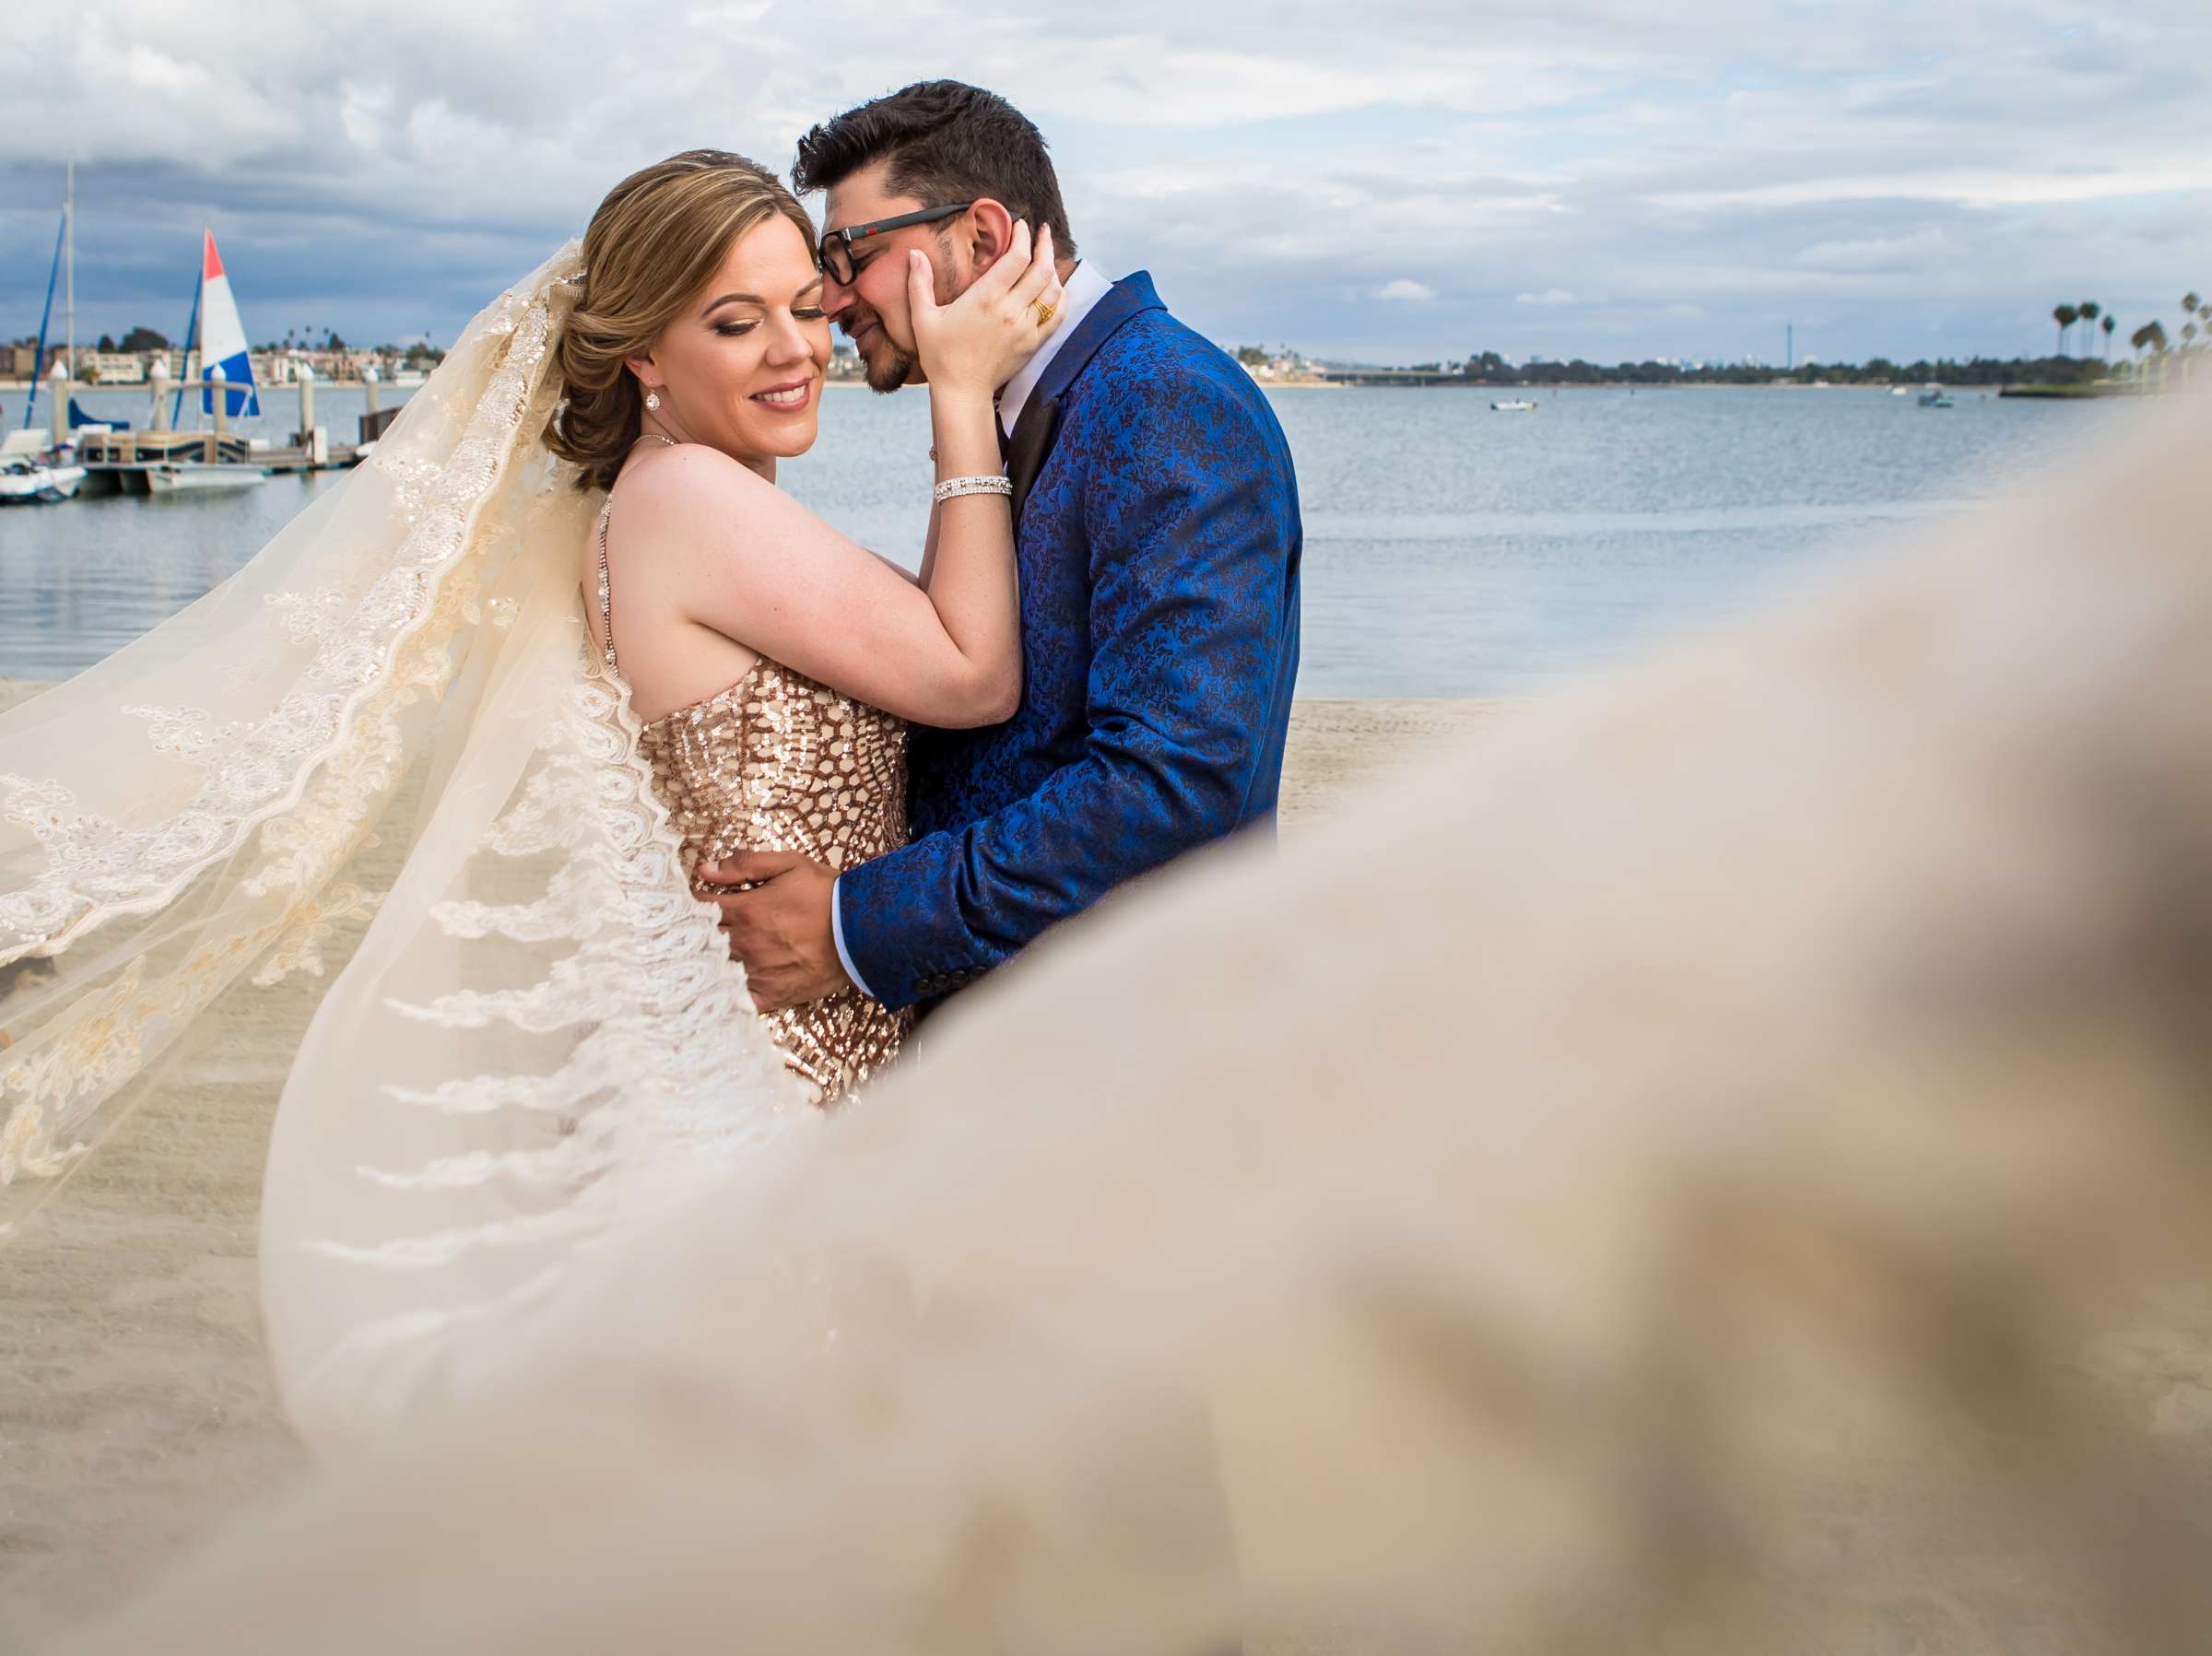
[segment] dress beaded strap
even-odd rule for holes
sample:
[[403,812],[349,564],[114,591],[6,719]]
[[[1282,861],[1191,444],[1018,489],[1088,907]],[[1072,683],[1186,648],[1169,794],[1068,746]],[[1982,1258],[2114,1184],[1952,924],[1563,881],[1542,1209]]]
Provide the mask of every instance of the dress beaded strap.
[[[611,584],[608,561],[607,538],[613,501],[610,488],[609,496],[602,507],[597,524],[598,556],[598,600],[605,642],[603,657],[608,668],[618,668],[618,663],[611,625]],[[674,439],[658,432],[641,432],[632,444],[651,440],[668,446],[680,446]]]
[[607,534],[612,506],[611,494],[600,511],[597,528],[598,550],[598,602],[605,642],[604,662],[610,669],[618,667],[611,628],[611,590],[607,549]]

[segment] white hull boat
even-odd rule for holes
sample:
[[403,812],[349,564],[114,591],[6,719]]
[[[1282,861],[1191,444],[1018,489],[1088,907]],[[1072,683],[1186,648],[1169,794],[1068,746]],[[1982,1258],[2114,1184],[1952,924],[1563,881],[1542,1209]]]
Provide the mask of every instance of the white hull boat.
[[1491,411],[1505,412],[1529,412],[1536,409],[1536,405],[1532,401],[1522,399],[1495,401],[1490,404]]
[[55,503],[74,498],[87,475],[85,467],[69,464],[47,464],[23,460],[11,460],[0,465],[0,504]]
[[157,497],[209,491],[232,490],[265,484],[269,475],[265,468],[229,464],[185,463],[150,466],[145,473],[149,493]]

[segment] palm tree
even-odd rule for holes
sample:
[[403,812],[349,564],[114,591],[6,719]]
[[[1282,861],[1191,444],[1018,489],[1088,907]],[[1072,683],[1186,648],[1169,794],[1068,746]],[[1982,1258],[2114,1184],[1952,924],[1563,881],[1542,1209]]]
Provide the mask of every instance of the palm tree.
[[2053,315],[2058,326],[2057,354],[2065,355],[2065,339],[2066,332],[2078,319],[2079,312],[2074,305],[2062,303],[2054,308]]
[[2077,315],[2080,322],[2092,329],[2090,343],[2093,343],[2093,327],[2100,314],[2100,305],[2096,301],[2083,301],[2077,308]]
[[2102,318],[2100,324],[2101,331],[2104,336],[2104,358],[2109,364],[2109,354],[2112,336],[2116,330],[2116,319],[2110,314],[2105,314]]
[[2131,345],[2140,360],[2141,353],[2147,348],[2153,353],[2154,360],[2163,356],[2167,343],[2167,336],[2161,323],[2154,320],[2137,330],[2131,336]]
[[2183,384],[2188,384],[2193,377],[2194,343],[2200,329],[2194,320],[2183,324],[2180,331],[2182,345]]

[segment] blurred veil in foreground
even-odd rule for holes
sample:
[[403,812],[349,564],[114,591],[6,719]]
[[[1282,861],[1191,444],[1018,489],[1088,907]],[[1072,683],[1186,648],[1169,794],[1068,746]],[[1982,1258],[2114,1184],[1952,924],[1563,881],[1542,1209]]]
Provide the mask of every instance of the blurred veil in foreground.
[[1277,858],[1235,848],[1190,863],[1028,959],[944,1019],[900,1085],[843,1119],[769,1192],[705,1200],[618,1258],[504,1393],[450,1415],[239,1531],[76,1650],[1202,1651],[1233,1647],[1382,1650],[2183,1649],[2212,1626],[2207,1186],[2212,1162],[2212,563],[2203,410],[2167,401],[2064,494],[1994,508],[1830,577],[1754,623],[1528,711],[1475,752],[1428,768]]

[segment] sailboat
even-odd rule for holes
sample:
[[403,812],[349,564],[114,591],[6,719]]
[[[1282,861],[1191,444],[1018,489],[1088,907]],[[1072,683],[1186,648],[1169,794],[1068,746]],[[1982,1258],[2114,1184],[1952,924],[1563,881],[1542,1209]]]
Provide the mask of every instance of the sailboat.
[[[222,379],[229,388],[224,392],[228,417],[256,417],[261,413],[245,333],[229,281],[211,230],[204,229],[201,283],[196,307],[199,322],[199,344],[203,380]],[[202,390],[202,413],[213,413],[213,389]]]
[[[74,373],[74,161],[66,164],[65,197],[22,426],[0,441],[0,504],[51,503],[73,499],[87,476],[86,468],[75,463],[74,449],[66,442],[53,450],[34,426],[39,393],[49,359],[46,347],[56,290],[65,276],[65,308],[69,366]],[[93,423],[71,398],[68,425],[71,429]]]
[[[227,273],[211,230],[204,229],[200,279],[194,305],[194,324],[187,326],[187,340],[196,329],[202,382],[222,382],[221,386],[204,382],[200,405],[204,416],[216,413],[215,397],[221,395],[225,418],[258,417],[261,411],[245,332]],[[249,464],[179,460],[152,464],[144,475],[148,493],[158,498],[207,490],[249,487],[266,482],[267,469]]]

